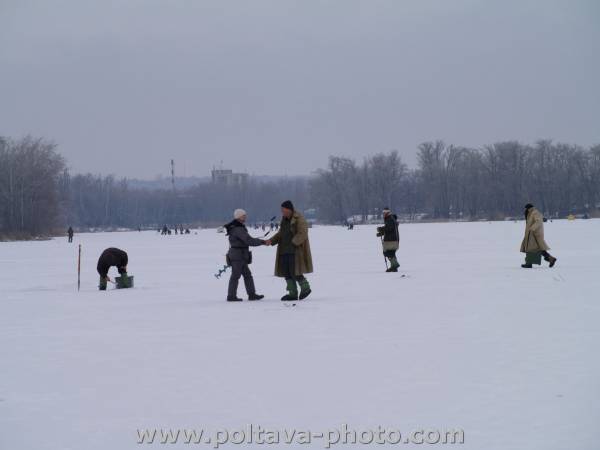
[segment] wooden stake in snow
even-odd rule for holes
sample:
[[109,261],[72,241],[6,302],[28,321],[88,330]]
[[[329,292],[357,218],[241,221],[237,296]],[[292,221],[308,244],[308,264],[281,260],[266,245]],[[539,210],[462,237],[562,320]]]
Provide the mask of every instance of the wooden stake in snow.
[[82,248],[81,244],[79,244],[78,263],[78,291],[80,291],[80,281],[81,263],[81,252]]

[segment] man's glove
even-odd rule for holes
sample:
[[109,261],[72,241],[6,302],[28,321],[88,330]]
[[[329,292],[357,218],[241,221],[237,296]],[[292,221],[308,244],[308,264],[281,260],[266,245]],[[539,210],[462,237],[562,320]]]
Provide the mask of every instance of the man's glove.
[[377,237],[380,237],[384,235],[384,227],[378,227],[377,230]]

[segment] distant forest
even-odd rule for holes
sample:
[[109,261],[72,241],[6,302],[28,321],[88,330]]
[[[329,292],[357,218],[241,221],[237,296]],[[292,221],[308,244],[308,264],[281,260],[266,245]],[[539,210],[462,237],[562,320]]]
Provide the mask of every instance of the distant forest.
[[531,145],[510,141],[493,144],[477,149],[448,145],[441,141],[422,143],[417,150],[417,168],[409,169],[396,151],[376,154],[360,161],[338,156],[330,156],[328,166],[310,176],[273,178],[251,177],[241,183],[226,186],[201,177],[193,186],[149,189],[139,182],[92,174],[69,174],[65,160],[52,142],[39,138],[27,137],[17,140],[0,137],[0,238],[27,238],[52,234],[72,225],[76,230],[130,228],[149,228],[221,224],[230,219],[232,211],[239,206],[249,211],[251,222],[263,222],[278,214],[280,201],[290,199],[313,219],[321,223],[340,224],[349,220],[365,221],[378,216],[383,206],[389,206],[405,220],[496,220],[520,216],[524,203],[533,202],[547,217],[561,217],[575,212],[596,216],[600,207],[600,144],[589,148],[543,140]]

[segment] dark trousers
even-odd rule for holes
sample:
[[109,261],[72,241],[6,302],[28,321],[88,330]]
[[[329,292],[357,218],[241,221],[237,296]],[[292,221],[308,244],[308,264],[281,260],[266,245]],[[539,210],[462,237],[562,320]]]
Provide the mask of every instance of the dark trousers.
[[286,280],[294,280],[300,282],[305,279],[303,275],[295,275],[295,254],[280,254],[280,268]]
[[228,293],[228,298],[233,298],[237,296],[237,290],[240,277],[243,276],[245,287],[248,295],[250,296],[256,293],[253,277],[248,265],[246,261],[236,260],[231,261],[232,272],[229,280]]
[[71,243],[73,242],[73,236],[68,236],[68,242]]

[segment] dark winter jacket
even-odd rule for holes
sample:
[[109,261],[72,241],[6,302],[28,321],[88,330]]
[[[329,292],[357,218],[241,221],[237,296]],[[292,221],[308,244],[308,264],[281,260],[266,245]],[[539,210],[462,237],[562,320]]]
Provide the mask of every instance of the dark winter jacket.
[[72,227],[69,227],[68,231],[67,232],[69,237],[72,237],[74,235],[74,231]]
[[388,242],[399,241],[399,235],[397,217],[395,214],[389,214],[385,219],[384,226],[378,228],[378,233],[381,237],[382,234],[384,242]]
[[250,236],[246,227],[243,223],[237,220],[234,220],[224,226],[227,232],[227,235],[229,240],[230,248],[228,252],[228,256],[231,261],[243,261],[250,262],[250,257],[249,246],[259,246],[264,244],[263,240],[256,238]]
[[126,273],[125,269],[128,263],[128,256],[126,252],[117,248],[107,248],[101,255],[98,261],[97,270],[101,277],[106,277],[111,266],[116,266],[120,274]]
[[294,235],[291,228],[291,219],[286,218],[282,218],[280,226],[279,236],[278,251],[281,254],[295,254],[295,246],[293,243],[293,239]]

